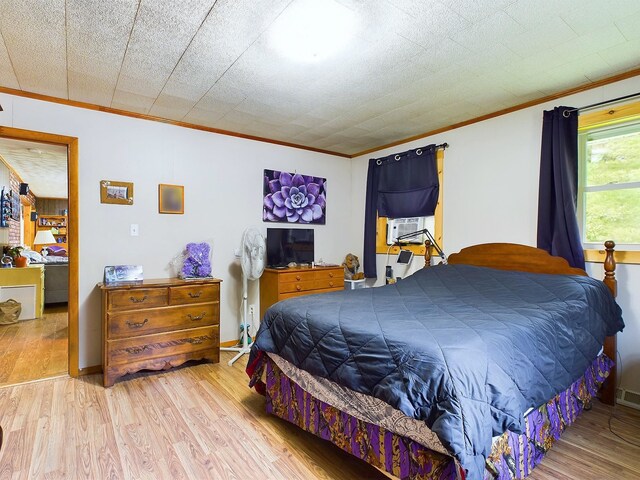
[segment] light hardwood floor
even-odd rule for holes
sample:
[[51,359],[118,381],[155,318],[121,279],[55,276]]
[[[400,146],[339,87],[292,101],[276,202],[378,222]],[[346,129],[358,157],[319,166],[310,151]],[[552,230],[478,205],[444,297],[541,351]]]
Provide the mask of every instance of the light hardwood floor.
[[[385,475],[324,441],[264,412],[264,398],[247,388],[247,378],[243,371],[246,357],[231,368],[225,364],[232,354],[222,352],[222,363],[215,365],[203,364],[164,373],[139,374],[108,389],[102,387],[100,374],[76,379],[62,378],[12,387],[0,388],[0,422],[5,432],[5,440],[0,455],[0,479],[44,478],[119,479],[137,478],[160,479],[386,479]],[[597,402],[592,411],[586,413],[568,430],[530,479],[623,479],[640,478],[640,449],[626,444],[609,433],[607,425],[609,409]],[[615,414],[625,422],[614,419],[615,430],[640,443],[640,412],[617,406]]]
[[66,304],[45,306],[44,317],[37,319],[20,321],[14,324],[0,326],[0,386],[9,385],[45,378],[68,374],[68,316]]

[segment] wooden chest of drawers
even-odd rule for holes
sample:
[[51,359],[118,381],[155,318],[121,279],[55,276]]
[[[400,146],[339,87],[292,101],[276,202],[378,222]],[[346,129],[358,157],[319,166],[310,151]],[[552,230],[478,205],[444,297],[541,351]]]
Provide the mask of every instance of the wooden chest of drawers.
[[111,386],[121,376],[144,369],[159,370],[177,366],[189,360],[207,359],[215,363],[219,362],[219,311],[220,279],[195,280],[163,279],[159,280],[147,280],[138,285],[115,286],[100,285],[102,293],[103,341],[103,360],[104,386]]
[[266,268],[260,279],[260,313],[261,319],[269,307],[278,301],[297,296],[334,291],[343,290],[344,286],[344,270],[342,266],[332,267],[298,268],[278,269]]

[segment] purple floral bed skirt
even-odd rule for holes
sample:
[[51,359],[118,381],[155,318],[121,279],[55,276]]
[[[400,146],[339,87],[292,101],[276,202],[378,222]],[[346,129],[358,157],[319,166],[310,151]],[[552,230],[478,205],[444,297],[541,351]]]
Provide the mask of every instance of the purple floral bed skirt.
[[[266,381],[267,411],[323,439],[327,440],[349,453],[402,479],[417,479],[450,480],[465,478],[453,458],[431,450],[410,439],[396,434],[376,425],[360,420],[317,399],[286,376],[266,354],[260,359],[266,362]],[[596,394],[597,390],[610,372],[613,362],[604,355],[600,355],[587,370],[584,375],[569,388],[526,416],[526,429],[524,434],[505,432],[494,444],[486,465],[485,480],[496,479],[502,480],[525,478],[542,459],[544,455],[567,427],[573,423]],[[254,373],[253,384],[263,369],[258,367]]]

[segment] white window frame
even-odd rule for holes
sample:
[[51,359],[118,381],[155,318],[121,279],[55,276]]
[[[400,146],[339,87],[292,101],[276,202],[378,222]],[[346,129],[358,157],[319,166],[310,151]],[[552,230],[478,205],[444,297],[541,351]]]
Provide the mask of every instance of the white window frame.
[[[578,222],[582,244],[584,249],[593,249],[601,248],[601,242],[587,242],[585,237],[586,215],[585,205],[586,203],[586,194],[592,192],[617,190],[620,189],[640,189],[640,181],[636,182],[612,183],[601,185],[586,186],[586,178],[587,174],[586,161],[586,144],[589,139],[598,138],[607,138],[614,135],[606,135],[612,131],[628,133],[640,132],[640,118],[626,122],[607,126],[590,128],[580,132],[578,136],[578,191],[577,214]],[[616,250],[620,249],[632,251],[640,251],[640,243],[623,243],[621,242],[616,244]]]

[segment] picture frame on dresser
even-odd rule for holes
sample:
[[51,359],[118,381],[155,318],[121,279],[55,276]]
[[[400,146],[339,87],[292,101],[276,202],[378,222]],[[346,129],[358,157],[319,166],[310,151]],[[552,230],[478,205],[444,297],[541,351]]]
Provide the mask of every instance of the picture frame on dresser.
[[130,283],[143,282],[143,269],[142,265],[117,265],[113,266],[104,266],[104,274],[103,283],[106,285],[112,285]]

